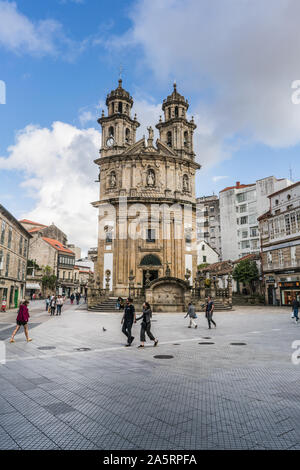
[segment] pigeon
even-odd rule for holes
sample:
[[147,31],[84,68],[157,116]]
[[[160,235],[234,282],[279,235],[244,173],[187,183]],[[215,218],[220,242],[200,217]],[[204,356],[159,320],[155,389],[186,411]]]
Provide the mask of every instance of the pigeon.
[[107,331],[104,327],[102,328],[104,332]]

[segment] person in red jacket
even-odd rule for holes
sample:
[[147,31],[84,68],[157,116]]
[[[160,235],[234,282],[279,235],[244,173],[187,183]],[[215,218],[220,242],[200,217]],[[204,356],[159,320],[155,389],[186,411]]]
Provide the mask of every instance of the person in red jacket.
[[29,338],[28,329],[28,323],[30,315],[29,314],[28,307],[29,301],[26,300],[20,305],[16,321],[17,325],[14,331],[11,336],[10,343],[14,343],[15,342],[14,337],[19,330],[22,325],[24,327],[24,331],[27,342],[33,341],[31,340],[33,339]]

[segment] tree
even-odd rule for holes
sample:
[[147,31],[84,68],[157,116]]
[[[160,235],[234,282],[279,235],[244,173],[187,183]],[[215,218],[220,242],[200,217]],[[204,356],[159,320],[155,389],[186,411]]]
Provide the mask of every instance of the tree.
[[201,263],[203,264],[199,264],[197,267],[198,270],[201,270],[207,267],[207,265],[208,267],[210,263]]
[[52,274],[52,271],[50,266],[45,266],[43,269],[43,273],[42,282],[43,288],[47,288],[53,291],[56,287],[57,278],[56,275]]
[[253,292],[253,282],[258,280],[259,278],[259,274],[256,262],[248,259],[246,259],[239,262],[234,269],[232,275],[234,279],[238,282],[241,282],[249,285],[252,294]]

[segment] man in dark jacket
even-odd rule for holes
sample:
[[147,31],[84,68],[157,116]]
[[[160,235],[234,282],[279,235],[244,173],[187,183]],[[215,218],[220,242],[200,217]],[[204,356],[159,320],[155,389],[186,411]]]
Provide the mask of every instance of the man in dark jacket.
[[214,303],[211,297],[209,296],[208,296],[206,308],[206,317],[208,321],[209,329],[211,329],[211,323],[213,323],[216,328],[216,324],[212,318],[214,309]]
[[131,346],[132,342],[133,342],[134,338],[131,333],[133,323],[136,322],[136,318],[134,305],[132,304],[132,300],[133,299],[129,298],[126,301],[125,309],[124,310],[124,314],[121,321],[121,324],[123,324],[122,331],[125,335],[127,338],[127,342],[126,347]]

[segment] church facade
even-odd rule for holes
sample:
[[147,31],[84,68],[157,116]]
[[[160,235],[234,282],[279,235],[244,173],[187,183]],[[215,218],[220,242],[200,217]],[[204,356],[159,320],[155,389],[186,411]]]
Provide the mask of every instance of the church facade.
[[197,269],[195,174],[200,167],[195,161],[195,155],[193,147],[193,133],[196,127],[193,120],[187,120],[188,101],[178,93],[175,83],[172,92],[162,103],[163,116],[156,125],[159,132],[159,137],[154,144],[154,133],[152,127],[148,127],[148,138],[136,139],[136,131],[139,126],[136,115],[131,117],[133,99],[123,87],[120,79],[118,87],[109,93],[106,100],[107,114],[103,112],[98,121],[102,128],[102,142],[99,158],[94,161],[99,167],[100,199],[92,204],[99,210],[98,256],[95,271],[100,289],[109,288],[111,295],[124,297],[129,295],[131,289],[136,292],[141,291],[160,279],[173,279],[173,286],[176,292],[175,281],[193,284]]

